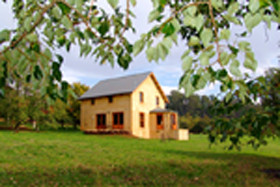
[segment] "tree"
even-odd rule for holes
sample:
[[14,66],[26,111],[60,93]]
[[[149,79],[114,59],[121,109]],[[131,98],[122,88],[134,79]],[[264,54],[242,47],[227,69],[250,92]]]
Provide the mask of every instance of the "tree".
[[68,114],[71,119],[71,123],[72,123],[75,130],[80,123],[80,101],[78,101],[78,98],[84,94],[89,88],[87,85],[82,84],[78,82],[79,83],[74,83],[72,84],[70,89],[72,90],[74,94],[70,95],[69,94],[68,101],[67,110]]
[[18,91],[14,89],[7,87],[6,86],[6,91],[5,98],[0,99],[1,104],[0,105],[0,111],[4,117],[7,124],[8,125],[12,126],[14,129],[18,129],[19,126],[23,124],[28,120],[28,116],[27,112],[28,104],[24,98],[23,95],[18,94]]
[[[137,0],[126,0],[126,5],[123,10],[119,5],[118,0],[107,0],[112,7],[113,13],[108,13],[93,0],[63,0],[31,1],[15,0],[13,4],[13,13],[18,25],[15,30],[3,29],[0,33],[0,42],[1,46],[0,55],[0,93],[3,94],[3,85],[10,84],[14,77],[21,76],[21,72],[29,72],[23,78],[28,82],[32,78],[46,81],[48,85],[41,88],[40,94],[67,98],[67,83],[61,80],[60,67],[64,57],[56,53],[56,49],[64,47],[68,52],[72,45],[79,45],[81,56],[93,55],[102,64],[108,62],[113,66],[115,62],[126,70],[132,60],[132,55],[136,55],[145,50],[148,61],[156,61],[165,59],[173,45],[178,43],[178,33],[186,42],[186,50],[181,59],[184,72],[179,84],[185,90],[185,94],[189,96],[196,90],[201,89],[210,83],[217,82],[221,84],[220,91],[224,93],[226,102],[237,96],[243,103],[252,102],[255,91],[252,86],[252,77],[241,72],[240,68],[243,67],[254,72],[258,66],[249,42],[241,38],[254,30],[253,28],[264,22],[269,29],[272,23],[280,24],[280,1],[270,0],[247,0],[243,1],[229,0],[152,0],[154,9],[149,13],[149,20],[154,26],[151,30],[141,35],[140,39],[133,44],[125,36],[125,32],[134,30],[131,18],[134,14],[130,9],[131,5],[135,6]],[[237,41],[229,40],[232,34],[230,29],[236,25],[243,25],[244,30]],[[255,79],[258,83],[261,79]]]
[[280,89],[279,69],[271,69],[266,73],[266,77],[258,77],[252,80],[248,83],[252,91],[249,96],[256,99],[259,98],[261,103],[252,103],[247,97],[246,102],[242,103],[240,98],[236,97],[229,99],[225,98],[221,101],[217,99],[212,109],[215,112],[214,117],[215,117],[214,124],[208,127],[209,137],[210,141],[213,142],[218,141],[223,142],[230,138],[232,144],[231,144],[229,148],[235,148],[239,149],[243,145],[242,138],[247,136],[246,143],[251,144],[254,148],[258,148],[261,144],[267,144],[266,137],[279,137],[280,133],[280,109],[280,95],[279,97]]

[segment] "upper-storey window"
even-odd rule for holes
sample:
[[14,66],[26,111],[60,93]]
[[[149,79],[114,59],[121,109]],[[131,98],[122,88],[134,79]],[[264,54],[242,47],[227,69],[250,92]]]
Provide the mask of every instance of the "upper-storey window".
[[110,104],[111,103],[113,102],[113,96],[108,96],[108,100]]
[[159,106],[159,98],[160,97],[156,96],[156,106]]
[[139,96],[140,103],[144,103],[144,94],[145,93],[141,92],[140,91]]
[[94,105],[95,103],[95,99],[91,99],[91,104]]

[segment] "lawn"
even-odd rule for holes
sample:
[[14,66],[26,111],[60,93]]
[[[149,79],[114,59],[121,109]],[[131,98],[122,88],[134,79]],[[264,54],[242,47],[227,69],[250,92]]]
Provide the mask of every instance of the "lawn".
[[107,136],[85,135],[80,132],[22,132],[18,133],[1,131],[0,134],[0,186],[108,186],[113,185],[130,186],[134,185],[141,186],[258,186],[280,186],[280,175],[270,169],[280,169],[280,139],[270,140],[268,146],[265,146],[256,151],[249,147],[244,147],[241,152],[224,150],[224,145],[218,145],[210,148],[206,136],[200,135],[191,135],[190,141],[166,141],[137,139],[125,136]]

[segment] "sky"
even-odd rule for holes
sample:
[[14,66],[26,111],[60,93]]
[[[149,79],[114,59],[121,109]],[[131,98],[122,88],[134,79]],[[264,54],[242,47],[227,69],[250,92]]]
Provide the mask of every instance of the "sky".
[[[81,58],[79,55],[79,50],[76,46],[68,53],[64,50],[58,51],[64,56],[64,61],[62,67],[63,79],[71,83],[74,82],[80,82],[92,87],[99,81],[105,79],[117,77],[150,71],[153,72],[167,95],[173,90],[178,90],[179,80],[183,72],[181,68],[181,56],[186,49],[183,40],[178,45],[173,47],[168,57],[163,61],[149,63],[146,59],[144,51],[135,57],[127,70],[124,70],[117,65],[117,63],[113,69],[109,64],[102,65],[98,64],[93,57]],[[262,74],[270,67],[278,67],[279,65],[277,57],[280,55],[280,32],[276,30],[276,25],[272,25],[272,29],[270,30],[265,29],[265,25],[263,24],[253,29],[253,33],[246,37],[251,44],[254,52],[255,52],[255,56],[259,63],[257,71],[253,74],[256,76]],[[151,26],[148,22],[148,15],[152,8],[151,0],[138,0],[137,6],[132,9],[132,10],[136,16],[133,23],[137,31],[134,35],[130,34],[126,35],[134,42],[141,34],[148,30]],[[0,29],[7,28],[14,28],[16,25],[11,12],[10,3],[4,4],[1,0],[0,5]],[[218,86],[212,84],[204,89],[196,92],[201,95],[207,95],[216,94],[218,91]],[[105,0],[96,1],[106,9],[110,11],[110,8]],[[232,31],[240,32],[242,28],[235,27]],[[124,0],[120,0],[120,4],[125,4]],[[232,34],[233,41],[236,37]]]

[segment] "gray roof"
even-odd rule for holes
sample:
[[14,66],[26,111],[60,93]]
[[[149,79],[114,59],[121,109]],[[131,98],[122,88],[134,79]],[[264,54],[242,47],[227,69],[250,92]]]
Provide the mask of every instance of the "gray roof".
[[145,73],[137,74],[133,75],[116,78],[104,80],[99,82],[93,87],[81,96],[79,99],[80,100],[86,99],[93,98],[108,96],[123,94],[132,93],[151,73],[152,72],[147,72]]

